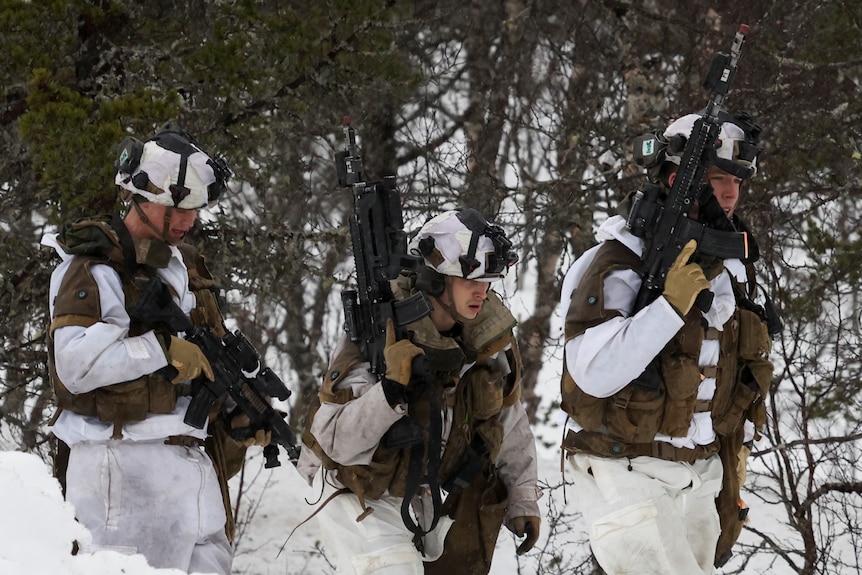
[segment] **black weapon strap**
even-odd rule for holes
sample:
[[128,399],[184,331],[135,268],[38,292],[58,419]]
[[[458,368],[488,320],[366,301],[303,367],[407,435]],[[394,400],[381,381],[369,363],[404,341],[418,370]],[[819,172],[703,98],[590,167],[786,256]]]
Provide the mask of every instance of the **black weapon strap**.
[[[438,478],[441,458],[442,440],[442,415],[440,399],[436,389],[432,389],[430,385],[422,386],[428,397],[429,419],[429,433],[427,442],[418,442],[411,446],[410,451],[404,496],[401,507],[401,514],[404,524],[414,535],[413,543],[424,556],[424,545],[422,537],[434,529],[438,522],[442,505],[442,501]],[[423,529],[418,523],[413,520],[410,509],[412,500],[418,493],[423,484],[428,485],[432,501],[433,516],[430,524],[427,529]],[[426,474],[423,478],[422,471],[427,456]]]

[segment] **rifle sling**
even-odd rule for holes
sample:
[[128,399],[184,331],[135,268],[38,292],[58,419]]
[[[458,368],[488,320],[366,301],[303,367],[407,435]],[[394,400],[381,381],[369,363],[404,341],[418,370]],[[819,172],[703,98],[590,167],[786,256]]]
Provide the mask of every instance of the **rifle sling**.
[[[419,442],[411,446],[407,474],[405,481],[405,491],[401,507],[401,516],[406,527],[415,535],[414,542],[422,553],[422,545],[419,538],[435,528],[439,520],[442,503],[438,479],[440,465],[442,442],[442,420],[441,405],[435,389],[430,389],[426,386],[425,392],[428,396],[429,410],[429,435],[426,448],[425,442]],[[412,519],[410,512],[410,505],[413,498],[418,492],[420,487],[423,483],[427,484],[431,493],[433,514],[430,526],[425,530]],[[423,460],[426,451],[428,457],[426,475],[422,478]]]
[[112,217],[111,226],[117,234],[122,248],[124,268],[129,277],[133,277],[138,267],[135,246],[132,238],[119,213],[115,212]]

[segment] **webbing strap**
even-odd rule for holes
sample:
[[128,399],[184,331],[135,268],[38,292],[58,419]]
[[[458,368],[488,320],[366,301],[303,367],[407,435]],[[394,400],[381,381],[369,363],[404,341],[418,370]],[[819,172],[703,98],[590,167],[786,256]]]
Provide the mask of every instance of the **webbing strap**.
[[[278,558],[284,549],[287,543],[294,533],[303,525],[314,517],[333,499],[337,496],[353,493],[349,488],[344,487],[335,491],[312,513],[297,525],[290,532],[275,557]],[[361,517],[367,516],[372,510],[366,507],[366,510]]]
[[[427,442],[418,442],[411,446],[407,474],[405,480],[405,493],[402,501],[401,510],[402,520],[407,528],[415,535],[414,543],[419,551],[424,554],[421,537],[435,528],[439,520],[442,501],[438,478],[440,466],[442,443],[442,421],[441,404],[436,391],[426,386],[424,393],[428,395],[429,415],[429,437]],[[431,494],[433,515],[430,526],[425,530],[411,517],[410,506],[413,497],[417,495],[422,484],[428,485]],[[422,477],[423,460],[427,454],[426,476]]]
[[719,444],[718,440],[706,445],[699,445],[694,448],[675,447],[669,443],[658,441],[646,443],[627,443],[615,440],[601,433],[584,431],[576,432],[570,429],[565,434],[562,447],[567,453],[581,452],[602,457],[619,458],[632,458],[642,456],[648,456],[670,461],[681,461],[689,463],[708,458],[718,451]]
[[137,263],[135,246],[129,231],[119,213],[115,212],[112,217],[111,226],[117,234],[122,248],[124,269],[127,277],[133,277],[137,269]]

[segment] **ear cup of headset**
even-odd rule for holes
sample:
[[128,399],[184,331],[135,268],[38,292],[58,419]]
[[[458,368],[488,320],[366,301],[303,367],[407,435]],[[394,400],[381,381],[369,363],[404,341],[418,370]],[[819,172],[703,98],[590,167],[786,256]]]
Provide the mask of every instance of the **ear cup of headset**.
[[430,296],[437,297],[441,295],[445,289],[445,276],[430,267],[422,266],[421,270],[418,272],[415,287],[419,290]]
[[120,154],[114,164],[115,171],[121,173],[130,175],[139,167],[144,148],[144,143],[132,137],[127,137],[120,143]]
[[147,172],[142,171],[132,176],[132,182],[137,189],[142,190],[146,190],[149,183],[149,178]]
[[[440,273],[431,267],[423,265],[417,275],[416,288],[429,295],[435,297],[441,295],[445,289],[445,277]],[[418,243],[418,248],[422,256],[426,258],[430,256],[434,250],[435,246],[435,240],[431,237],[422,238]]]

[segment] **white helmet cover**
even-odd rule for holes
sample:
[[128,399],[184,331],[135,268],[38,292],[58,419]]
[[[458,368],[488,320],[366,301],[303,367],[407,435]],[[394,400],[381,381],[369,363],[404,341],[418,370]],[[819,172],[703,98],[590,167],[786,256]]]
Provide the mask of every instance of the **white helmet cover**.
[[427,221],[410,243],[408,252],[423,256],[426,265],[441,274],[469,279],[492,282],[505,276],[509,267],[517,263],[518,257],[511,249],[511,244],[500,227],[489,223],[475,209],[460,209],[442,213]]
[[117,162],[116,184],[132,193],[156,204],[183,209],[199,209],[214,203],[227,187],[226,180],[233,174],[221,158],[213,159],[202,150],[186,132],[162,131],[145,143],[130,139],[131,143],[124,147]]
[[[715,165],[721,169],[746,180],[757,173],[757,156],[760,151],[757,147],[757,140],[760,130],[751,120],[750,116],[740,114],[740,123],[745,122],[750,126],[749,133],[725,113],[720,113],[719,118],[722,122],[717,142]],[[663,135],[668,141],[679,135],[687,139],[691,134],[695,123],[702,115],[694,113],[686,115],[672,122],[664,131]],[[674,155],[669,146],[665,160],[679,165],[681,161],[681,155]]]

